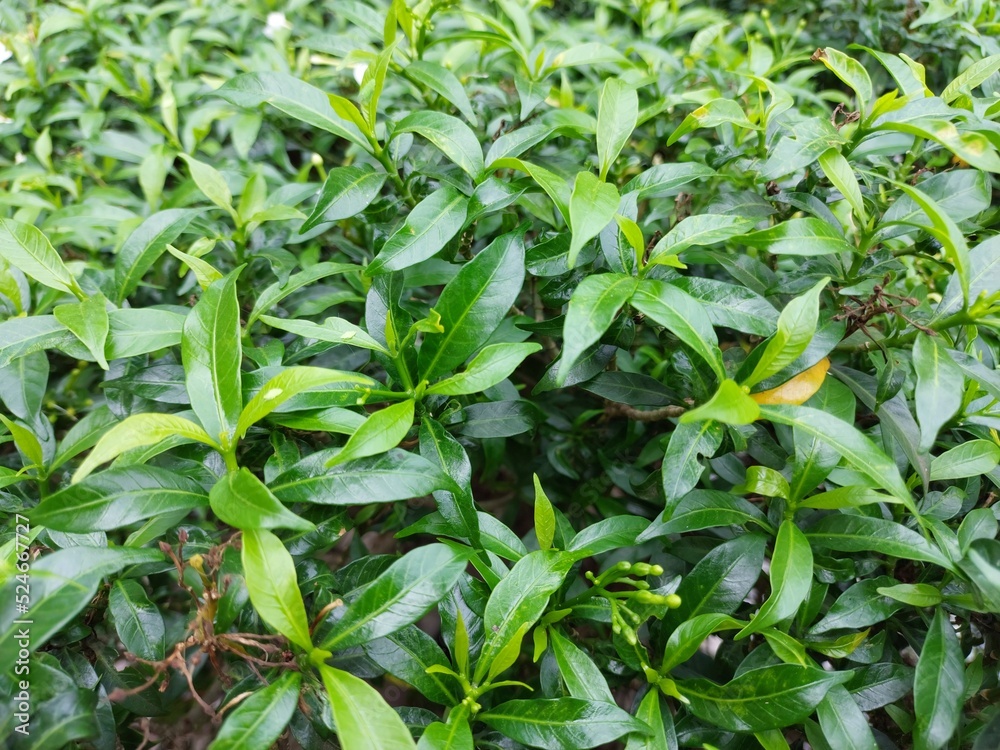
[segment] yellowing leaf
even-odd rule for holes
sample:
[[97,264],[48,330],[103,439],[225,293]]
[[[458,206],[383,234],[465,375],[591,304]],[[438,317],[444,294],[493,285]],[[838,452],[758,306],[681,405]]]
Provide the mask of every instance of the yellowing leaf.
[[760,405],[801,405],[815,394],[822,385],[830,366],[829,358],[824,357],[821,361],[775,388],[751,394],[751,398]]

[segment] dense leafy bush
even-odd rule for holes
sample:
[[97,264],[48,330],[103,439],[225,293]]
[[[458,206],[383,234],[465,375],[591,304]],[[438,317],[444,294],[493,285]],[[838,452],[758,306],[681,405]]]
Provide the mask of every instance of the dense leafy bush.
[[997,748],[1000,587],[996,486],[1000,484],[1000,214],[993,201],[1000,164],[1000,60],[994,2],[804,3],[796,14],[650,0],[583,3],[338,0],[334,3],[92,2],[0,4],[8,59],[0,64],[0,346],[2,557],[0,727],[16,746],[267,748],[586,748],[614,742],[638,748]]

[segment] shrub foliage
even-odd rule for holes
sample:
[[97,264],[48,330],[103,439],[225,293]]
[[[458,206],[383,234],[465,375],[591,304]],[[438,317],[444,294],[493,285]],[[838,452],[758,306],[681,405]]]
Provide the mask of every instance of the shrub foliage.
[[334,3],[78,2],[0,5],[8,59],[0,64],[0,504],[7,515],[0,541],[0,694],[0,727],[20,748],[172,747],[200,735],[214,748],[587,748],[613,743],[639,748],[992,749],[1000,745],[997,697],[1000,560],[995,488],[1000,484],[1000,215],[994,201],[1000,162],[998,12],[993,2],[826,4],[808,16],[654,0],[546,4],[537,0],[338,0]]

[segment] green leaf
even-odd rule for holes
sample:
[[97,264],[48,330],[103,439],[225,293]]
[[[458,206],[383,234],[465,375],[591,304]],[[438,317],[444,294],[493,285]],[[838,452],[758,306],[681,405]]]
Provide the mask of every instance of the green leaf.
[[309,531],[315,528],[314,524],[296,515],[287,509],[257,477],[244,467],[230,473],[218,480],[212,488],[209,497],[212,510],[220,520],[229,525],[242,530],[286,528],[299,531]]
[[628,732],[648,733],[650,728],[613,704],[602,701],[591,701],[570,697],[554,699],[511,700],[479,714],[477,718],[496,730],[520,743],[548,750],[581,750],[612,742]]
[[236,440],[242,439],[250,427],[265,417],[291,398],[307,390],[335,383],[353,383],[360,386],[370,386],[372,381],[365,376],[324,368],[299,366],[287,368],[273,377],[264,384],[259,393],[249,401],[240,414],[234,436]]
[[676,534],[721,526],[755,524],[769,531],[773,531],[764,514],[752,504],[742,498],[716,490],[694,490],[687,493],[669,514],[665,511],[640,535],[640,541]]
[[563,346],[557,383],[563,386],[570,370],[586,349],[598,342],[614,321],[621,309],[631,298],[637,287],[637,279],[628,275],[607,273],[588,276],[583,279],[573,292],[567,310],[563,333]]
[[18,449],[25,460],[25,468],[34,467],[39,475],[43,473],[45,462],[45,455],[41,444],[32,430],[0,414],[0,421],[10,433]]
[[695,299],[671,284],[655,279],[643,279],[631,299],[632,305],[651,320],[666,328],[690,348],[709,365],[721,381],[725,379],[725,370],[714,329],[702,305]]
[[451,396],[473,394],[487,390],[510,376],[527,357],[541,350],[541,345],[533,343],[502,343],[486,346],[474,357],[465,370],[442,380],[427,388],[426,394]]
[[417,746],[417,750],[474,750],[474,745],[472,733],[466,711],[456,711],[448,716],[448,724],[434,722],[427,726],[423,733]]
[[413,399],[409,399],[372,413],[347,441],[343,448],[326,462],[327,468],[352,460],[371,456],[386,452],[395,447],[403,440],[413,424],[415,403]]
[[621,547],[627,547],[636,544],[636,540],[649,525],[647,519],[626,515],[620,515],[603,519],[584,528],[571,539],[566,548],[578,558],[593,556]]
[[224,178],[219,171],[210,165],[200,161],[186,154],[180,154],[180,158],[184,160],[194,181],[199,189],[212,203],[228,212],[235,222],[239,225],[240,220],[232,204],[232,194]]
[[255,692],[237,705],[226,717],[219,731],[208,750],[238,750],[249,747],[269,748],[277,741],[295,712],[303,675],[297,672],[285,672],[271,684]]
[[416,625],[409,625],[389,635],[363,644],[365,654],[383,669],[417,689],[427,698],[433,702],[449,706],[455,706],[461,702],[459,687],[451,676],[427,670],[433,667],[450,668],[451,663],[435,640]]
[[148,518],[190,510],[207,505],[208,499],[202,487],[196,482],[178,473],[154,466],[129,466],[109,469],[87,477],[48,496],[30,512],[32,522],[59,531],[78,533],[114,530]]
[[441,469],[455,484],[452,490],[440,489],[433,493],[440,513],[448,523],[454,527],[460,535],[476,548],[480,548],[480,527],[471,487],[472,466],[464,447],[444,429],[440,423],[428,416],[421,419],[419,437],[420,455]]
[[848,750],[876,750],[877,746],[867,719],[843,685],[833,686],[817,707],[817,716],[825,738],[832,748]]
[[941,93],[940,98],[946,103],[950,103],[964,93],[967,93],[984,82],[1000,69],[1000,54],[995,54],[972,63],[965,70],[949,83]]
[[76,339],[69,331],[50,314],[25,318],[17,317],[0,323],[0,367],[5,367],[18,358],[37,352],[62,346]]
[[726,630],[739,630],[746,624],[722,613],[706,613],[697,615],[685,621],[671,633],[664,650],[664,655],[660,670],[660,674],[666,674],[692,657],[709,635]]
[[914,734],[914,750],[936,750],[946,745],[958,728],[962,713],[964,674],[964,658],[960,642],[944,608],[938,608],[928,630],[917,664],[914,683],[913,704],[915,717]]
[[614,699],[605,679],[600,670],[586,654],[555,628],[548,630],[554,656],[567,689],[572,697],[592,701],[602,701],[615,705]]
[[834,630],[861,629],[885,621],[903,607],[900,603],[878,593],[878,589],[896,583],[895,579],[888,576],[880,576],[873,578],[867,578],[852,585],[839,595],[822,620],[811,628],[809,632],[813,635]]
[[386,241],[378,255],[364,271],[370,276],[383,274],[412,266],[437,254],[464,226],[469,199],[453,188],[446,186],[434,192],[414,207],[398,230]]
[[877,588],[879,594],[916,607],[929,607],[939,605],[943,599],[940,589],[929,584],[900,584],[893,586]]
[[457,76],[447,68],[433,62],[422,60],[415,60],[407,65],[403,72],[405,76],[411,80],[428,88],[441,96],[455,107],[472,126],[478,126],[478,121],[467,94]]
[[359,597],[348,603],[346,612],[333,626],[322,642],[322,648],[330,651],[363,644],[388,635],[418,620],[453,589],[466,568],[467,558],[445,544],[430,544],[415,549],[396,561],[363,590]]
[[758,732],[790,726],[809,716],[831,688],[850,679],[852,672],[828,672],[818,669],[786,664],[782,664],[747,671],[723,686],[702,678],[677,681],[678,690],[689,702],[689,710],[705,722],[728,731],[745,732]]
[[556,521],[552,505],[543,488],[536,473],[533,477],[535,491],[534,510],[534,530],[541,550],[548,550],[552,548],[556,529]]
[[353,217],[368,207],[378,195],[388,175],[384,172],[378,172],[368,167],[346,166],[330,170],[324,183],[317,201],[311,213],[298,230],[301,235],[322,224],[333,222]]
[[791,426],[817,438],[833,447],[856,469],[904,503],[912,507],[912,498],[894,462],[881,451],[875,444],[852,425],[820,410],[804,406],[760,406],[761,418],[774,422]]
[[342,118],[334,111],[329,98],[323,91],[288,74],[278,72],[240,73],[213,93],[234,105],[250,108],[268,104],[295,119],[340,137],[371,152],[371,145],[354,124]]
[[685,135],[699,128],[713,128],[729,122],[738,127],[750,129],[758,128],[749,120],[738,102],[732,99],[718,98],[710,101],[691,112],[674,131],[667,140],[666,145],[670,146]]
[[110,369],[104,353],[109,331],[109,320],[107,308],[107,299],[100,292],[77,303],[57,306],[53,311],[55,318],[75,335],[87,348],[104,371]]
[[474,132],[464,122],[450,115],[428,110],[422,110],[408,115],[397,123],[394,134],[414,132],[427,139],[448,158],[477,182],[481,179],[484,168],[482,147]]
[[330,705],[340,744],[344,750],[415,750],[416,746],[406,726],[398,714],[387,705],[381,695],[365,681],[345,671],[322,664],[317,664],[330,701]]
[[460,365],[486,342],[504,319],[520,293],[524,282],[524,249],[523,238],[525,226],[514,231],[501,235],[462,268],[443,290],[434,308],[441,316],[440,323],[445,332],[426,334],[418,355],[418,367],[423,379],[432,380]]
[[678,750],[678,744],[672,714],[669,709],[664,710],[661,705],[661,699],[658,689],[649,689],[636,710],[636,718],[651,728],[652,733],[648,735],[644,733],[634,733],[629,736],[626,750]]
[[666,502],[665,520],[669,518],[675,506],[689,492],[696,487],[705,469],[699,457],[711,458],[721,445],[724,435],[722,427],[709,419],[698,423],[682,423],[671,433],[661,469],[662,485]]
[[917,379],[914,395],[916,415],[921,429],[920,450],[925,453],[932,448],[942,427],[956,415],[962,404],[964,374],[949,356],[946,349],[937,336],[931,337],[919,331],[913,347],[913,364]]
[[742,384],[751,387],[777,373],[793,362],[806,350],[815,334],[818,320],[820,296],[830,279],[825,277],[804,294],[792,300],[779,315],[777,332],[765,343],[760,345],[764,347],[762,353],[749,377],[744,380]]
[[744,425],[753,423],[760,415],[760,407],[736,382],[730,379],[722,380],[716,392],[709,401],[694,409],[686,412],[681,417],[681,422],[685,424],[706,420],[714,420],[724,424],[737,425]]
[[934,563],[946,568],[952,567],[942,553],[919,534],[900,524],[882,519],[856,515],[834,514],[823,518],[816,525],[811,527],[807,536],[812,544],[818,547],[846,552],[872,551],[904,559],[921,560]]
[[561,585],[574,560],[572,554],[550,550],[540,550],[528,554],[518,561],[511,570],[494,589],[487,602],[483,618],[486,638],[476,666],[474,682],[481,681],[497,656],[525,624],[532,625],[544,613],[549,598]]
[[932,481],[959,479],[987,474],[997,467],[1000,462],[1000,446],[988,440],[972,440],[957,446],[934,458],[931,463],[930,472],[930,477]]
[[635,89],[618,78],[607,78],[604,83],[599,96],[597,127],[597,146],[600,180],[605,181],[611,167],[630,137],[637,123],[639,114],[638,97]]
[[274,630],[283,635],[292,643],[308,652],[312,647],[309,625],[292,558],[279,538],[266,529],[246,529],[242,535],[242,565],[250,600],[261,619]]
[[701,614],[708,613],[731,614],[739,607],[760,576],[765,550],[765,537],[759,534],[750,533],[720,544],[703,557],[688,575],[684,576],[676,592],[681,599],[681,605],[676,609],[670,610],[664,618],[665,627],[674,627]]
[[271,491],[285,503],[308,502],[324,505],[356,505],[373,502],[387,503],[426,495],[434,491],[453,488],[451,481],[432,463],[425,458],[402,450],[392,450],[382,455],[348,461],[327,469],[325,464],[329,456],[328,452],[313,454],[270,482]]
[[119,579],[111,586],[108,605],[118,636],[129,652],[143,659],[150,660],[163,660],[165,647],[165,628],[163,619],[158,608],[149,599],[145,591],[139,583],[130,579]]
[[357,325],[341,318],[331,317],[326,319],[323,324],[319,324],[304,320],[290,319],[282,319],[266,315],[261,315],[260,320],[271,327],[291,332],[300,337],[333,343],[360,347],[386,354],[390,354],[386,348]]
[[751,621],[735,638],[741,638],[782,622],[794,616],[811,591],[813,577],[813,555],[807,536],[802,533],[791,519],[785,519],[779,528],[771,559],[769,575],[771,587],[771,594]]
[[754,223],[750,220],[742,217],[722,214],[699,214],[685,219],[677,224],[655,245],[650,253],[648,264],[653,265],[666,263],[689,248],[708,246],[722,242],[743,234]]
[[836,149],[830,149],[822,154],[819,159],[819,163],[827,178],[841,193],[850,205],[856,220],[862,225],[866,225],[868,220],[861,191],[852,167],[846,158]]
[[873,86],[870,78],[866,70],[860,63],[844,53],[831,47],[817,51],[813,58],[819,61],[839,78],[857,94],[858,107],[863,116],[868,111],[873,98]]
[[128,566],[163,562],[163,555],[157,550],[146,549],[102,548],[80,546],[48,553],[31,564],[30,605],[26,613],[14,613],[15,590],[18,580],[10,577],[0,592],[9,603],[0,608],[0,663],[14,665],[21,647],[18,641],[18,632],[25,624],[15,624],[16,619],[31,619],[30,650],[35,652],[42,647],[92,601],[103,578]]
[[206,432],[225,449],[229,446],[242,410],[242,352],[239,307],[237,299],[236,283],[240,268],[213,284],[204,292],[184,321],[182,344],[182,356],[186,379],[186,386],[192,407]]
[[120,305],[138,286],[143,276],[148,272],[164,253],[168,244],[175,242],[200,212],[192,209],[171,208],[152,214],[133,230],[118,252],[115,261],[115,286],[117,290],[117,300]]
[[115,458],[130,449],[157,444],[166,439],[177,436],[191,441],[200,442],[213,447],[218,447],[203,429],[190,420],[172,415],[151,413],[130,416],[106,432],[97,443],[94,449],[73,475],[73,483],[76,484],[85,478],[100,465]]
[[278,281],[265,289],[258,298],[247,320],[246,329],[249,330],[253,323],[280,301],[299,289],[310,285],[331,275],[360,270],[357,265],[344,263],[321,262],[310,266],[301,272],[293,275],[285,282]]
[[568,205],[568,220],[572,233],[568,257],[568,264],[570,268],[574,267],[577,258],[584,245],[599,234],[614,218],[619,202],[619,193],[614,185],[603,182],[590,172],[578,172],[574,182]]
[[86,297],[74,277],[48,239],[41,231],[32,225],[4,218],[0,220],[0,256],[35,281],[53,289],[70,293],[82,300]]

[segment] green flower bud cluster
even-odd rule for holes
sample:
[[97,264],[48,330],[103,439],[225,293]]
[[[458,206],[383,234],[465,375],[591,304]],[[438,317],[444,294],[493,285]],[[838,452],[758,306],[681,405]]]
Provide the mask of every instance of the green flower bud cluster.
[[[610,606],[612,630],[617,635],[621,635],[630,645],[638,643],[637,629],[648,616],[635,611],[636,605],[660,607],[667,609],[680,607],[681,599],[675,594],[664,595],[650,591],[650,583],[642,578],[663,575],[664,569],[659,565],[642,562],[634,563],[622,561],[597,576],[588,571],[585,576],[593,583],[593,588],[588,592],[588,596],[598,596],[607,600]],[[614,590],[608,590],[611,585],[615,586]]]

